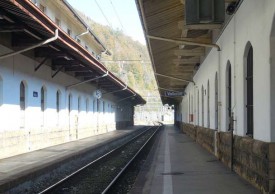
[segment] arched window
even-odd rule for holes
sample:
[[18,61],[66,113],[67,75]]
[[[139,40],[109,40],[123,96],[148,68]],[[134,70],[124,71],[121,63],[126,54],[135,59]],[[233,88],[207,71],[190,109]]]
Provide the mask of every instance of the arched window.
[[198,89],[197,96],[197,125],[199,125],[199,121],[200,117],[199,118],[200,112],[199,105],[200,107],[199,98],[199,91]]
[[26,94],[24,93],[26,93],[25,89],[25,85],[22,81],[20,84],[20,110],[23,110],[24,111],[26,107]]
[[89,99],[87,97],[86,102],[86,113],[90,112],[89,111]]
[[216,72],[215,81],[215,129],[218,129],[218,76]]
[[26,84],[22,81],[20,84],[20,110],[21,110],[20,113],[20,128],[25,128],[25,117],[26,101]]
[[3,81],[0,75],[0,107],[3,103]]
[[40,97],[41,103],[41,114],[42,112],[41,117],[41,126],[44,126],[44,122],[45,118],[44,119],[45,114],[44,116],[45,106],[45,94],[46,92],[44,87],[45,86],[41,87],[41,93],[40,91],[41,95]]
[[234,124],[229,121],[231,121],[232,111],[231,104],[232,106],[232,85],[231,68],[231,64],[228,60],[226,71],[226,110],[226,126],[228,131],[232,129],[233,126],[231,125]]
[[96,107],[96,99],[94,99],[93,102],[93,111],[94,113],[97,112]]
[[204,95],[205,91],[204,93],[204,87],[202,86],[201,96],[202,98],[202,126],[204,126]]
[[191,107],[190,103],[191,103],[190,99],[190,95],[189,93],[188,102],[188,119],[187,117],[189,124],[191,121]]
[[245,57],[246,61],[245,68],[245,88],[246,94],[245,92],[246,110],[246,125],[247,135],[253,136],[254,123],[253,118],[253,76],[253,48],[249,42],[246,48]]
[[41,89],[41,111],[44,112],[45,110],[45,89],[43,86]]
[[100,101],[101,100],[97,99],[97,112],[100,112]]
[[78,113],[82,112],[81,111],[81,97],[78,97]]
[[105,113],[106,109],[105,111],[106,106],[105,108],[105,102],[104,101],[102,102],[103,106],[103,113]]
[[60,91],[57,91],[56,94],[56,110],[58,114],[60,111]]
[[210,90],[209,81],[208,79],[207,90],[207,127],[210,128]]
[[71,113],[72,109],[72,96],[73,95],[69,94],[68,99],[68,107],[69,115]]
[[191,95],[191,112],[190,110],[191,114],[191,122],[194,122],[194,118],[193,111],[194,113],[193,102],[193,95]]

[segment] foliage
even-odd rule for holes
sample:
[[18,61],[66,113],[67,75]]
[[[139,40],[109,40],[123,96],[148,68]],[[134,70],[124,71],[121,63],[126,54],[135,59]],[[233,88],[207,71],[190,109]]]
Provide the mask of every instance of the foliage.
[[157,95],[155,77],[154,77],[149,55],[146,46],[134,40],[130,37],[124,34],[121,30],[117,29],[112,29],[111,27],[102,25],[95,22],[90,18],[79,12],[79,14],[83,19],[90,27],[96,35],[107,48],[111,51],[112,55],[110,56],[103,54],[101,58],[102,63],[113,73],[116,75],[128,85],[136,91],[143,96],[145,96],[149,93]]

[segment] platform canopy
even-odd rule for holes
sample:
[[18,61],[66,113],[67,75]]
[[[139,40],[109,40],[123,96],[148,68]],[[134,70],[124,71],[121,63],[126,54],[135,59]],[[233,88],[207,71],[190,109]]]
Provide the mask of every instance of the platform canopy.
[[167,91],[184,93],[185,89],[189,83],[193,83],[193,78],[204,58],[211,48],[219,49],[218,45],[215,45],[215,40],[218,36],[229,15],[233,13],[239,2],[232,0],[158,0],[136,0],[136,2],[148,47],[161,97],[164,104],[177,104],[182,100],[182,95],[174,96],[170,96],[166,95]]

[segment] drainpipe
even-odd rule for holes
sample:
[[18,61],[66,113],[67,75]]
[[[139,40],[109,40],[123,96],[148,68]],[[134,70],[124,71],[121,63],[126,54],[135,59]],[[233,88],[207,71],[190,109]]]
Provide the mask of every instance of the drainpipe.
[[234,105],[232,109],[231,118],[230,117],[231,122],[230,127],[231,125],[231,170],[233,173],[234,169],[234,130],[236,129],[235,125],[236,119],[234,119],[234,114],[233,110],[235,110],[236,104],[237,103],[236,98],[236,17],[234,14],[233,18],[234,26],[234,54],[234,79],[233,77],[234,83]]
[[216,44],[198,43],[200,42],[188,41],[182,40],[168,39],[166,38],[153,36],[147,35],[147,37],[151,39],[160,40],[164,41],[171,42],[179,44],[190,45],[199,46],[206,47],[217,48],[218,52],[219,51],[221,50],[219,46]]
[[25,52],[33,49],[47,44],[56,40],[57,40],[58,36],[58,29],[56,29],[55,32],[55,36],[39,43],[34,45],[21,50],[5,54],[0,56],[0,59],[3,59],[9,57]]
[[109,72],[108,70],[105,74],[99,77],[94,78],[87,80],[77,83],[66,86],[66,89],[68,89],[72,87],[76,86],[89,82],[102,78],[108,76]]
[[85,32],[82,33],[75,36],[75,40],[76,39],[79,37],[89,33],[89,28],[87,28]]
[[221,86],[222,88],[221,81],[221,77],[222,79],[221,72],[221,51],[218,51],[218,79],[217,77],[218,81],[218,128],[216,133],[215,131],[215,155],[218,156],[218,143],[219,133],[221,130],[221,113],[222,109],[221,96]]
[[230,165],[231,171],[234,171],[234,129],[233,125],[234,121],[234,114],[232,111],[232,114],[230,118],[230,124],[231,122],[230,126],[231,130],[230,128],[231,134],[231,144],[230,142],[231,148],[231,162],[230,160],[231,164]]
[[222,88],[221,81],[221,77],[222,79],[221,72],[221,52],[218,52],[218,78],[219,76],[218,81],[218,132],[222,131],[221,130],[221,113],[222,109],[221,94],[221,86]]

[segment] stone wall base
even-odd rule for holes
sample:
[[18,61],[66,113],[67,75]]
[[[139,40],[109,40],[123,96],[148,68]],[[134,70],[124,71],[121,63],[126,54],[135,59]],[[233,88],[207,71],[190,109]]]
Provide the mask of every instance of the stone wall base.
[[[89,126],[73,127],[70,130],[69,127],[60,128],[42,128],[28,129],[10,130],[0,131],[0,159],[9,157],[40,149],[68,142],[75,140],[81,139],[105,133],[116,129],[115,123],[110,123],[108,124],[103,124],[99,126],[93,125]],[[127,126],[131,123],[126,123]]]
[[243,137],[234,135],[232,140],[232,132],[218,132],[214,130],[200,127],[191,124],[181,123],[179,126],[181,130],[192,138],[206,149],[213,154],[227,166],[232,169],[238,174],[264,193],[275,193],[275,143],[269,143],[256,140],[249,137]]

